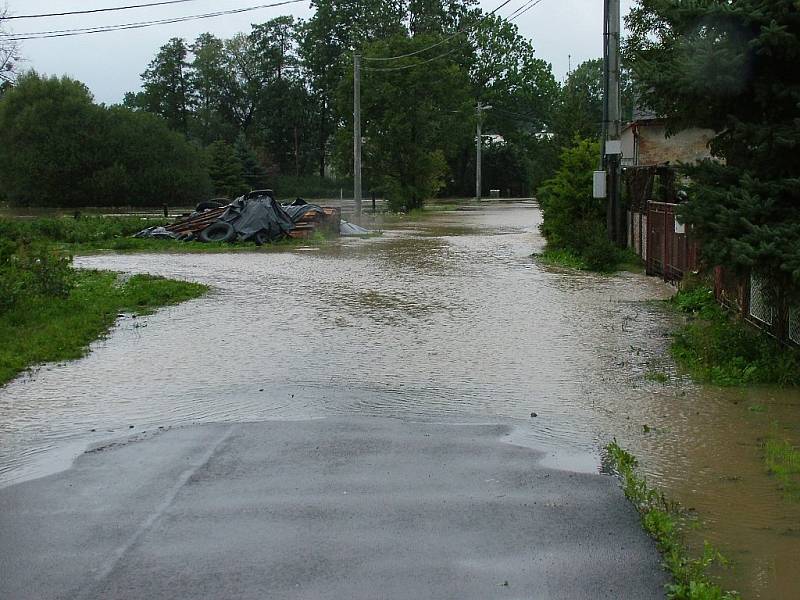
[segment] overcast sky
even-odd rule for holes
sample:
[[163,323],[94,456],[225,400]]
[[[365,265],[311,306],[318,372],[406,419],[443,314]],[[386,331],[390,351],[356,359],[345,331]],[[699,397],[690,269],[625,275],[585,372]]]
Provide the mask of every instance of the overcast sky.
[[[192,40],[205,31],[227,38],[236,32],[248,31],[252,22],[262,22],[279,15],[290,14],[303,18],[311,16],[310,2],[303,3],[259,10],[242,14],[134,30],[22,42],[21,53],[27,59],[24,68],[33,68],[42,73],[58,75],[67,74],[87,84],[99,102],[116,103],[121,101],[125,92],[138,90],[140,86],[139,76],[162,44],[172,37],[181,37]],[[544,0],[515,21],[522,35],[532,40],[538,57],[552,63],[555,76],[561,81],[567,72],[570,58],[573,67],[585,60],[600,57],[602,52],[602,14],[603,0]],[[265,4],[271,0],[193,0],[181,4],[93,15],[15,20],[9,21],[12,33],[22,33],[110,25],[191,15]],[[5,2],[11,15],[21,15],[82,10],[146,3],[154,0],[0,0],[0,7]],[[507,16],[526,0],[513,0],[498,13]],[[486,12],[494,10],[502,0],[484,0],[479,3]],[[622,14],[626,14],[635,0],[622,0]]]

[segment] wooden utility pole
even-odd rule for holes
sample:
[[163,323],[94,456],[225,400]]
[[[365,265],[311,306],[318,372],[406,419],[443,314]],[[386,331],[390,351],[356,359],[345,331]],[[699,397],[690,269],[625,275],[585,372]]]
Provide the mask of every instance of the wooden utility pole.
[[360,222],[362,197],[361,176],[362,175],[361,152],[362,139],[361,132],[361,114],[360,91],[361,65],[361,56],[358,54],[354,54],[354,205],[355,222]]
[[481,182],[482,174],[482,111],[493,108],[491,105],[484,105],[478,100],[477,107],[476,147],[476,200],[480,200],[482,195],[482,180]]
[[621,150],[620,137],[621,129],[619,81],[620,75],[620,0],[605,0],[605,63],[604,69],[606,77],[604,106],[606,114],[604,149],[607,178],[607,220],[609,239],[620,245],[625,243],[625,235],[620,193],[620,158]]

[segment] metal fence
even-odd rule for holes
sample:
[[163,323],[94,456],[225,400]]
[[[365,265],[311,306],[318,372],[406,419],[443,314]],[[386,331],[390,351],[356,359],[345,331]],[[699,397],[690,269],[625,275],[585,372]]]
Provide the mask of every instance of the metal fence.
[[745,320],[783,342],[800,345],[800,307],[792,305],[791,301],[780,290],[770,289],[763,278],[753,274],[744,277],[718,266],[715,270],[715,296],[719,302],[740,314]]
[[651,275],[659,275],[668,281],[680,281],[686,273],[696,270],[698,265],[698,248],[696,243],[690,239],[685,226],[676,219],[675,210],[678,205],[674,204],[658,202],[649,202],[647,206],[646,223],[646,265],[647,273]]

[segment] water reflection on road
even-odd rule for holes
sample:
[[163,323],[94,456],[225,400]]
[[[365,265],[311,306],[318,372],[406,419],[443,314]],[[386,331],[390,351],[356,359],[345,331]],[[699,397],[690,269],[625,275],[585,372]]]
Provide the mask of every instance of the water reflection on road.
[[[699,388],[678,375],[664,355],[672,320],[655,301],[671,291],[655,279],[629,273],[608,277],[541,267],[529,255],[544,245],[537,231],[539,212],[532,203],[488,206],[479,211],[436,213],[422,220],[387,224],[384,236],[280,253],[98,256],[77,259],[78,266],[157,274],[205,282],[214,287],[210,296],[139,319],[125,319],[84,360],[43,368],[31,377],[21,377],[0,391],[0,481],[7,483],[44,472],[60,447],[82,448],[86,442],[118,433],[196,422],[307,418],[352,414],[414,418],[507,418],[519,424],[512,440],[547,449],[552,463],[565,468],[597,470],[601,446],[614,437],[637,454],[650,477],[703,517],[708,526],[698,534],[725,549],[738,566],[725,577],[748,597],[794,597],[800,578],[794,568],[800,552],[800,509],[784,500],[759,461],[758,438],[769,431],[772,421],[800,423],[798,394],[774,391],[726,392]],[[644,378],[651,369],[671,374],[666,385]],[[746,410],[754,401],[767,407],[764,414]]]

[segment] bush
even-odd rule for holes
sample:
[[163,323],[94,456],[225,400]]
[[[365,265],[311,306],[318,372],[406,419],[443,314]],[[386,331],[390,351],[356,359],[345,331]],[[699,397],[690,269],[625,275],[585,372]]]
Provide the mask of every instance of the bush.
[[542,232],[548,243],[548,248],[555,250],[566,250],[580,258],[593,271],[613,271],[624,258],[623,252],[608,240],[605,226],[606,212],[605,201],[592,198],[592,176],[599,153],[599,144],[590,140],[576,140],[575,145],[562,151],[561,165],[555,176],[544,183],[538,192],[538,200],[543,213]]
[[62,298],[67,297],[74,286],[75,273],[71,266],[72,258],[44,245],[35,248],[25,245],[14,246],[9,240],[4,240],[0,247],[0,314],[10,310],[26,300],[38,296],[52,298]]
[[94,104],[91,94],[83,84],[69,78],[47,78],[31,72],[20,77],[17,85],[0,99],[0,186],[10,202],[20,205],[76,207],[82,206],[170,205],[191,204],[210,195],[210,182],[199,150],[187,142],[183,136],[169,130],[164,122],[154,115],[134,112],[120,107],[109,108]]

